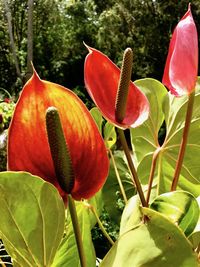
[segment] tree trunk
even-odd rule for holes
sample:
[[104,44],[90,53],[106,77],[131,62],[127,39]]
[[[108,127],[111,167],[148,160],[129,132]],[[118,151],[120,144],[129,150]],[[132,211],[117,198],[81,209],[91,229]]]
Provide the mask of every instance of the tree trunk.
[[20,70],[19,63],[17,55],[16,50],[14,39],[13,33],[12,22],[12,17],[8,2],[6,1],[8,0],[4,0],[5,13],[6,15],[8,26],[9,35],[10,41],[10,45],[13,56],[16,72],[18,77],[23,81],[23,77]]
[[28,0],[28,22],[27,39],[27,72],[25,78],[26,82],[32,75],[33,71],[32,65],[33,57],[33,10],[34,0]]

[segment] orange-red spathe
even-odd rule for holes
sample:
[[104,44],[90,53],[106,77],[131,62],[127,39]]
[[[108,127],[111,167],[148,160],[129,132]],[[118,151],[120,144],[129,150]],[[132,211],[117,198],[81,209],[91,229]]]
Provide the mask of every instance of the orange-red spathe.
[[115,105],[118,87],[120,76],[120,70],[109,58],[99,51],[93,48],[88,47],[89,53],[85,60],[84,72],[85,84],[88,92],[98,108],[99,108],[105,118],[117,126],[124,129],[132,127],[136,127],[140,125],[148,118],[149,112],[149,103],[145,95],[136,87],[134,83],[130,82],[129,92],[128,96],[126,112],[125,119],[121,122],[117,121],[115,113]]
[[38,76],[36,71],[24,87],[16,107],[9,131],[8,144],[8,169],[15,171],[27,171],[33,174],[41,177],[45,180],[55,185],[59,190],[64,199],[65,195],[58,184],[49,148],[46,130],[45,119],[46,109],[52,105],[58,109],[64,133],[69,149],[72,161],[73,168],[75,175],[75,183],[71,193],[74,199],[80,200],[82,198],[86,199],[92,197],[103,185],[107,177],[109,165],[107,154],[103,139],[101,137],[96,125],[87,109],[80,99],[71,91],[59,85],[49,82],[41,80]]

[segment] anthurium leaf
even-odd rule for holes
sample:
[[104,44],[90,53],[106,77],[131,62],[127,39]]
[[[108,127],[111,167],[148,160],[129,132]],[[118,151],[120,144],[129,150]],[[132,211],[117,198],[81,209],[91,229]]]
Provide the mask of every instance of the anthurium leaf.
[[[80,262],[74,234],[73,227],[71,222],[71,218],[69,213],[67,213],[66,231],[66,235],[62,241],[59,248],[57,252],[53,263],[51,267],[63,267],[67,266],[80,267]],[[90,219],[89,212],[92,212],[84,205],[85,204],[80,202],[76,202],[76,207],[78,215],[78,219],[82,235],[85,256],[86,258],[87,266],[95,267],[96,262],[96,258],[94,249],[91,236],[91,229],[92,227]]]
[[150,105],[150,109],[149,118],[140,126],[131,130],[131,134],[132,146],[134,154],[136,158],[136,163],[139,164],[143,159],[147,155],[156,149],[159,145],[158,140],[158,136],[159,130],[162,124],[164,119],[164,115],[162,109],[162,104],[165,97],[167,93],[167,91],[163,84],[158,81],[154,79],[147,78],[145,79],[138,80],[134,82],[139,89],[146,95],[149,101]]
[[[138,175],[140,177],[142,184],[147,184],[151,166],[152,157],[156,150],[159,149],[159,155],[157,160],[156,169],[154,177],[155,181],[158,185],[158,195],[170,191],[172,180],[180,146],[185,119],[185,115],[187,106],[187,97],[176,98],[169,93],[167,94],[162,84],[150,79],[146,79],[136,81],[137,86],[146,94],[149,100],[151,109],[149,119],[144,124],[137,128],[131,130],[131,140],[136,159]],[[188,140],[187,146],[178,185],[178,189],[181,189],[190,192],[196,196],[200,195],[200,167],[199,163],[200,151],[200,141],[199,137],[200,131],[199,125],[200,121],[200,84],[198,80],[196,87],[195,100],[191,125]],[[166,135],[165,140],[161,147],[158,143],[158,133],[159,128],[163,122],[164,118],[166,125]],[[158,118],[155,117],[157,113]]]
[[186,236],[190,235],[193,231],[194,230],[199,218],[199,208],[198,203],[192,194],[189,193],[185,191],[175,191],[173,192],[165,193],[161,195],[154,199],[154,200],[149,207],[161,213],[166,216],[173,222],[176,224],[182,229]]
[[101,134],[102,132],[102,125],[103,119],[101,113],[97,107],[95,107],[91,109],[90,112],[97,125],[100,132]]
[[140,206],[141,204],[140,200],[137,194],[136,196],[131,197],[128,202],[123,211],[121,219],[120,228],[120,236],[132,229],[136,226],[140,224],[142,220],[143,215],[142,214]]
[[188,266],[199,267],[197,256],[193,251],[191,245],[186,238],[180,229],[164,216],[157,212],[147,208],[143,208],[143,212],[149,219],[146,223],[142,223],[131,230],[122,235],[105,257],[99,267],[156,267],[160,266],[165,267],[170,267],[174,266],[181,267],[190,267]]
[[106,146],[110,149],[116,142],[117,141],[117,137],[116,133],[115,128],[111,123],[107,122],[104,127],[104,132],[103,130],[104,136],[104,138]]
[[[198,221],[195,228],[193,232],[188,238],[193,245],[193,248],[196,249],[200,244],[200,213],[199,211],[199,216]],[[199,210],[200,212],[200,195],[197,199]]]
[[[121,218],[122,210],[117,204],[120,198],[121,199],[123,198],[122,197],[119,186],[114,168],[112,161],[110,163],[110,169],[108,177],[104,186],[102,190],[102,194],[105,206],[106,209],[112,219],[117,223],[119,223]],[[122,182],[127,196],[128,199],[136,193],[133,185],[128,167],[124,158],[124,153],[120,151],[116,151],[113,156],[114,156],[114,160],[120,176]]]
[[63,202],[56,188],[51,184],[46,182],[40,178],[24,172],[2,172],[0,175],[0,212],[1,216],[0,231],[0,236],[3,241],[7,251],[16,263],[15,266],[51,266],[56,252],[64,233],[65,211]]

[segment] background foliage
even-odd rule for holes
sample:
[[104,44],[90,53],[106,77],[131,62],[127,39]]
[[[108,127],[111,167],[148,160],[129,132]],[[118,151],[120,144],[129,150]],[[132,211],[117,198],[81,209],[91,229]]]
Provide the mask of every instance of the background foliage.
[[[106,54],[117,64],[121,64],[123,50],[129,45],[134,51],[134,56],[133,79],[148,77],[152,77],[161,80],[163,72],[170,37],[174,28],[178,21],[187,10],[188,1],[184,0],[178,1],[172,1],[148,0],[144,1],[134,0],[110,0],[106,1],[94,0],[78,0],[74,1],[60,0],[34,0],[33,23],[33,62],[40,76],[45,79],[61,84],[72,89],[77,88],[85,94],[83,76],[83,65],[85,56],[87,53],[82,41],[100,50]],[[10,42],[8,32],[4,1],[0,1],[0,87],[5,89],[15,95],[21,90],[22,83],[16,73],[13,60],[13,56],[10,49]],[[26,74],[27,40],[27,21],[28,5],[27,0],[6,0],[9,6],[11,12],[14,40],[21,73]],[[200,27],[200,21],[197,19],[200,12],[200,2],[196,0],[191,1],[193,14],[198,30]]]

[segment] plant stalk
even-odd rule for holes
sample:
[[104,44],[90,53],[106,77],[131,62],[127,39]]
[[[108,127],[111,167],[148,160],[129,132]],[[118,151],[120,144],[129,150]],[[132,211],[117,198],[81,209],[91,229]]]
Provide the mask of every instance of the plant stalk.
[[6,265],[2,260],[0,256],[0,264],[2,267],[6,267]]
[[121,143],[127,159],[132,176],[134,184],[135,184],[137,191],[141,201],[143,207],[148,207],[147,202],[146,202],[142,188],[133,163],[131,156],[126,139],[124,133],[124,131],[120,129],[118,129],[118,132]]
[[122,195],[125,203],[126,205],[128,201],[127,198],[124,188],[124,187],[121,180],[117,167],[115,161],[114,157],[111,150],[109,148],[109,153],[112,161],[116,176],[120,189]]
[[147,191],[146,202],[148,206],[149,202],[152,186],[154,175],[156,167],[157,161],[159,155],[160,149],[160,147],[158,147],[154,152],[153,154],[151,168],[149,178],[148,185],[148,189]]
[[95,217],[99,226],[99,227],[101,230],[103,234],[107,239],[110,243],[112,245],[114,245],[114,242],[107,232],[101,221],[102,220],[100,220],[95,208],[90,204],[88,203],[86,203],[87,207],[91,210]]
[[176,164],[175,170],[174,177],[172,182],[171,191],[175,191],[177,186],[181,170],[185,152],[189,130],[191,122],[193,108],[195,96],[195,91],[193,91],[189,96],[188,102],[186,115],[185,124],[183,131],[182,139],[179,151],[178,158]]
[[69,209],[70,213],[73,227],[76,241],[77,246],[80,260],[81,266],[82,267],[86,267],[86,260],[84,252],[83,244],[82,239],[80,227],[79,225],[77,213],[75,203],[71,195],[69,193],[68,198]]

